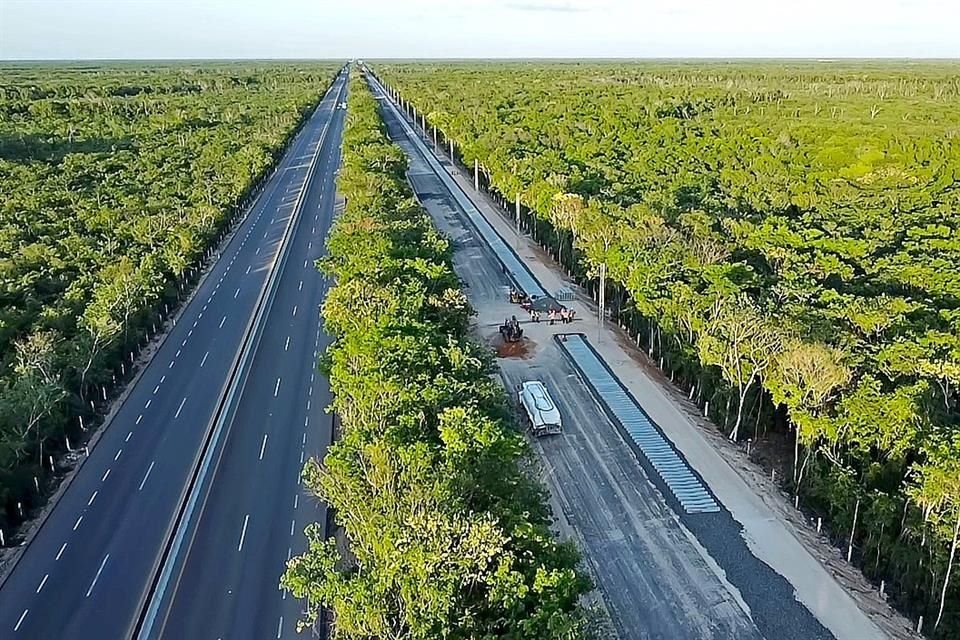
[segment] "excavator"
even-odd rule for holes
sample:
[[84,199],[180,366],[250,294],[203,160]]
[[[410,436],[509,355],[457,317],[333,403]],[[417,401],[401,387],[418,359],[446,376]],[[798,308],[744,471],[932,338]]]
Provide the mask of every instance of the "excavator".
[[499,331],[504,341],[508,343],[515,343],[521,341],[523,336],[523,330],[520,326],[515,316],[514,316],[509,319],[506,319],[503,324],[499,327]]

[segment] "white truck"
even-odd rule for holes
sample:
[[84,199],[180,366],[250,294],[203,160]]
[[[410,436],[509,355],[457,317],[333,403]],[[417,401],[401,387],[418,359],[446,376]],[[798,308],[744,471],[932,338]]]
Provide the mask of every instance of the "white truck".
[[562,423],[559,410],[542,382],[537,380],[522,382],[518,388],[518,395],[521,406],[524,408],[531,431],[537,437],[548,435],[558,434],[562,432]]

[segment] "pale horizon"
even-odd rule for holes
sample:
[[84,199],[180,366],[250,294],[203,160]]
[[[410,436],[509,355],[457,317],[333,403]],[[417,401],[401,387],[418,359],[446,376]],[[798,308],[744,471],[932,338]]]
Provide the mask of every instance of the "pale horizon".
[[201,0],[194,2],[179,0],[5,0],[0,6],[0,59],[9,61],[130,60],[165,60],[468,59],[954,59],[960,57],[960,4],[943,0],[810,0],[801,4],[783,5],[757,0],[691,0],[678,8],[649,0],[467,0],[455,5],[439,0],[367,0],[346,4],[306,0]]

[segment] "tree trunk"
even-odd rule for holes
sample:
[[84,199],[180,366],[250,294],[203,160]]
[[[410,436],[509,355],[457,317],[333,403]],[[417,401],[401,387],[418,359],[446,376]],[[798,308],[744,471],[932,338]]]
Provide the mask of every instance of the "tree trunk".
[[957,521],[955,527],[948,564],[943,584],[939,609],[938,616],[934,625],[934,629],[937,629],[941,621],[944,609],[948,586],[955,557],[958,544],[958,537],[960,537],[960,508],[958,508],[957,515]]
[[795,498],[799,498],[799,493],[802,482],[807,466],[812,454],[812,447],[806,447],[805,456],[803,464],[801,465],[795,481]]
[[860,505],[860,498],[858,498],[855,507],[848,547],[847,558],[847,563],[851,562],[853,546]]
[[799,455],[799,427],[794,424],[795,432],[794,461],[794,471],[793,478],[796,486],[798,479]]
[[736,442],[739,434],[739,429],[742,422],[742,414],[746,396],[752,384],[752,375],[751,378],[744,387],[742,387],[739,394],[736,421],[729,437],[731,441]]

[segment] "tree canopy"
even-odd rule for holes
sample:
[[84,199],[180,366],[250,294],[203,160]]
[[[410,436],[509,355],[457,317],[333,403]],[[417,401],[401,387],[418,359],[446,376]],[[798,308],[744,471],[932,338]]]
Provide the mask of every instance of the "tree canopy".
[[525,225],[583,283],[595,289],[598,264],[607,265],[611,300],[619,320],[692,391],[734,440],[789,431],[793,441],[793,487],[805,506],[827,517],[838,540],[854,540],[856,561],[908,611],[926,616],[926,630],[946,639],[960,632],[960,580],[951,580],[960,514],[956,478],[960,371],[960,94],[956,63],[660,63],[414,63],[377,66],[377,72],[436,127],[442,140],[453,140],[465,166],[480,162],[486,185],[511,203],[520,195]]
[[322,308],[326,331],[336,338],[322,359],[343,431],[321,461],[309,460],[303,474],[306,486],[330,506],[348,547],[338,545],[339,534],[326,540],[322,525],[308,527],[309,550],[289,562],[282,584],[307,603],[302,627],[315,624],[323,607],[332,613],[332,638],[357,640],[458,638],[569,639],[580,637],[584,621],[577,602],[590,584],[577,568],[578,555],[571,546],[554,540],[549,529],[550,515],[542,490],[523,469],[524,441],[511,422],[501,386],[494,380],[492,356],[468,336],[470,309],[452,267],[450,247],[415,200],[405,180],[406,160],[400,149],[389,142],[367,85],[356,71],[351,83],[338,188],[348,201],[331,229],[321,270],[335,280]]
[[77,445],[82,437],[78,417],[91,426],[105,397],[103,385],[121,384],[131,371],[127,354],[144,341],[144,332],[158,329],[158,314],[175,308],[213,245],[278,158],[297,126],[319,101],[339,66],[331,63],[293,64],[53,65],[25,63],[0,66],[0,292],[0,506],[0,527],[9,532],[22,518],[17,502],[28,509],[39,501],[33,476],[50,476],[47,454],[63,451],[68,437]]

